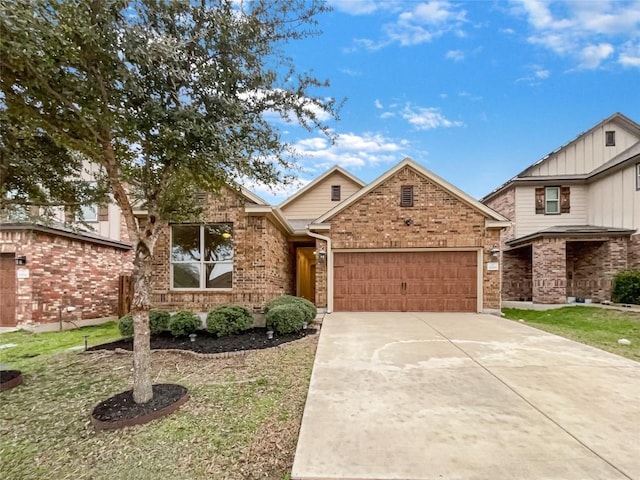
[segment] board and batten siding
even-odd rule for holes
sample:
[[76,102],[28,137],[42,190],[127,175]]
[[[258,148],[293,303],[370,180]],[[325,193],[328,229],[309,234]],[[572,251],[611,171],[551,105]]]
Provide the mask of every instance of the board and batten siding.
[[588,186],[584,185],[570,185],[570,213],[552,215],[536,214],[535,203],[535,186],[525,186],[517,187],[515,192],[516,206],[516,230],[515,234],[516,238],[528,235],[553,226],[586,225],[588,217],[587,212]]
[[636,166],[633,164],[621,170],[598,180],[589,185],[588,197],[589,201],[588,222],[591,225],[619,228],[632,229],[640,228],[640,191],[636,190]]
[[[319,217],[323,214],[361,189],[362,187],[352,180],[339,172],[334,172],[282,208],[281,209],[287,219],[314,219]],[[331,200],[331,189],[332,185],[340,185],[341,191],[340,202]]]
[[[539,165],[531,167],[524,176],[540,176],[574,174],[587,174],[629,148],[638,141],[639,137],[623,129],[617,122],[609,122],[597,128],[553,154]],[[615,146],[605,146],[605,135],[606,131],[615,131]]]

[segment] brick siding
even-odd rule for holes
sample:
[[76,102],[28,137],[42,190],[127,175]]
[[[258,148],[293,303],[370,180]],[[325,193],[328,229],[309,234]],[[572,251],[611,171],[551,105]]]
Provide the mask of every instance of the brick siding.
[[100,244],[87,240],[66,237],[34,230],[2,230],[0,234],[0,251],[5,252],[14,252],[16,256],[26,256],[27,264],[23,266],[16,266],[17,303],[16,310],[16,321],[18,325],[50,323],[59,321],[60,307],[73,306],[77,310],[63,313],[64,320],[79,320],[112,316],[116,314],[118,295],[118,276],[127,273],[131,264],[131,251]]
[[202,218],[202,223],[233,223],[234,259],[232,286],[231,290],[198,290],[180,291],[172,290],[170,286],[170,237],[169,228],[164,229],[161,233],[154,252],[154,271],[152,293],[152,302],[156,308],[172,311],[186,309],[197,311],[207,311],[218,305],[231,303],[242,305],[255,312],[262,312],[265,303],[273,297],[292,292],[293,278],[293,266],[286,235],[264,216],[250,216],[246,214],[244,208],[247,201],[243,196],[228,188],[223,188],[219,195],[208,194]]
[[[406,167],[329,220],[331,227],[329,235],[334,249],[431,248],[450,248],[473,247],[482,248],[484,262],[493,261],[489,252],[499,241],[500,229],[485,229],[485,216],[411,168]],[[500,309],[499,271],[488,271],[483,267],[483,309]],[[400,207],[400,189],[401,185],[414,185],[414,207]],[[321,300],[324,280],[323,270],[318,266],[317,275],[317,293]],[[411,225],[406,225],[405,220],[411,218]]]
[[530,246],[502,252],[502,264],[503,268],[502,275],[502,299],[509,301],[531,301],[532,297],[532,250]]
[[554,238],[543,238],[533,243],[532,262],[532,294],[533,302],[538,303],[548,303],[553,304],[566,302],[566,243],[564,239]]

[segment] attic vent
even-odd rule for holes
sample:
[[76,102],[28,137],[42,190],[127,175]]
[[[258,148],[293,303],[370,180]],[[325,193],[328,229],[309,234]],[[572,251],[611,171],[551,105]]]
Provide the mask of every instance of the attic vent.
[[615,131],[606,131],[605,134],[605,146],[615,146]]
[[207,193],[204,191],[198,191],[195,196],[198,203],[202,203],[206,202],[207,197]]
[[413,186],[401,186],[401,192],[400,207],[413,207]]
[[331,201],[340,201],[341,197],[341,189],[340,185],[332,185],[331,188]]

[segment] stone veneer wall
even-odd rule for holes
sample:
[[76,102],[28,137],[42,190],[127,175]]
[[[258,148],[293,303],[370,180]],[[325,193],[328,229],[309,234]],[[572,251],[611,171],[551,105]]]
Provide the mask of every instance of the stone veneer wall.
[[63,313],[64,320],[79,320],[112,316],[117,314],[118,288],[119,275],[128,273],[132,256],[130,250],[100,244],[85,240],[56,235],[35,230],[2,230],[0,234],[0,250],[4,253],[13,253],[17,256],[26,256],[27,264],[23,266],[16,266],[17,299],[16,314],[17,325],[51,323],[59,321],[59,307],[73,306],[77,310]]
[[[500,230],[485,228],[485,216],[409,167],[406,167],[329,220],[331,227],[329,234],[334,249],[353,248],[361,249],[382,248],[444,248],[477,247],[484,249],[483,263],[493,261],[489,252],[493,246],[500,242]],[[483,267],[483,309],[500,309],[500,271],[487,271]],[[414,185],[414,207],[400,207],[400,189],[401,185]],[[317,270],[317,292],[320,299],[326,273],[318,265]],[[408,227],[405,223],[406,218],[411,218],[412,222]]]
[[281,294],[292,292],[293,270],[286,236],[264,216],[250,216],[245,213],[244,208],[247,200],[235,191],[225,188],[218,195],[208,194],[207,200],[201,223],[233,223],[234,265],[232,286],[230,290],[205,290],[173,291],[170,287],[170,233],[168,227],[161,232],[154,254],[154,272],[152,294],[152,302],[155,308],[173,311],[183,309],[198,311],[207,311],[218,305],[231,303],[242,305],[255,312],[261,312],[266,301]]

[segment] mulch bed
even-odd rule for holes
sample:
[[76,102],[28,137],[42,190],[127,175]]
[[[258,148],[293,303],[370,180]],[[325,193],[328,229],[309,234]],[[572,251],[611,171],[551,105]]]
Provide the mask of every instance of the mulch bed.
[[118,394],[98,404],[92,412],[92,423],[97,430],[108,430],[143,424],[171,413],[181,406],[188,398],[187,389],[179,385],[171,384],[157,384],[152,386],[153,392],[153,398],[148,402],[141,404],[135,403],[133,399],[133,390],[128,390]]
[[0,370],[0,391],[8,390],[17,386],[21,384],[23,380],[21,371],[17,370]]
[[[272,339],[268,339],[266,334],[267,328],[251,328],[240,334],[227,336],[219,338],[205,331],[199,331],[193,343],[189,338],[176,338],[167,333],[151,337],[151,349],[184,350],[207,354],[253,350],[269,348],[300,339],[306,336],[317,333],[317,329],[309,328],[297,333],[282,335],[274,335]],[[118,349],[133,350],[133,339],[123,339],[113,342],[99,345],[89,348],[90,351],[101,350],[113,350]]]

